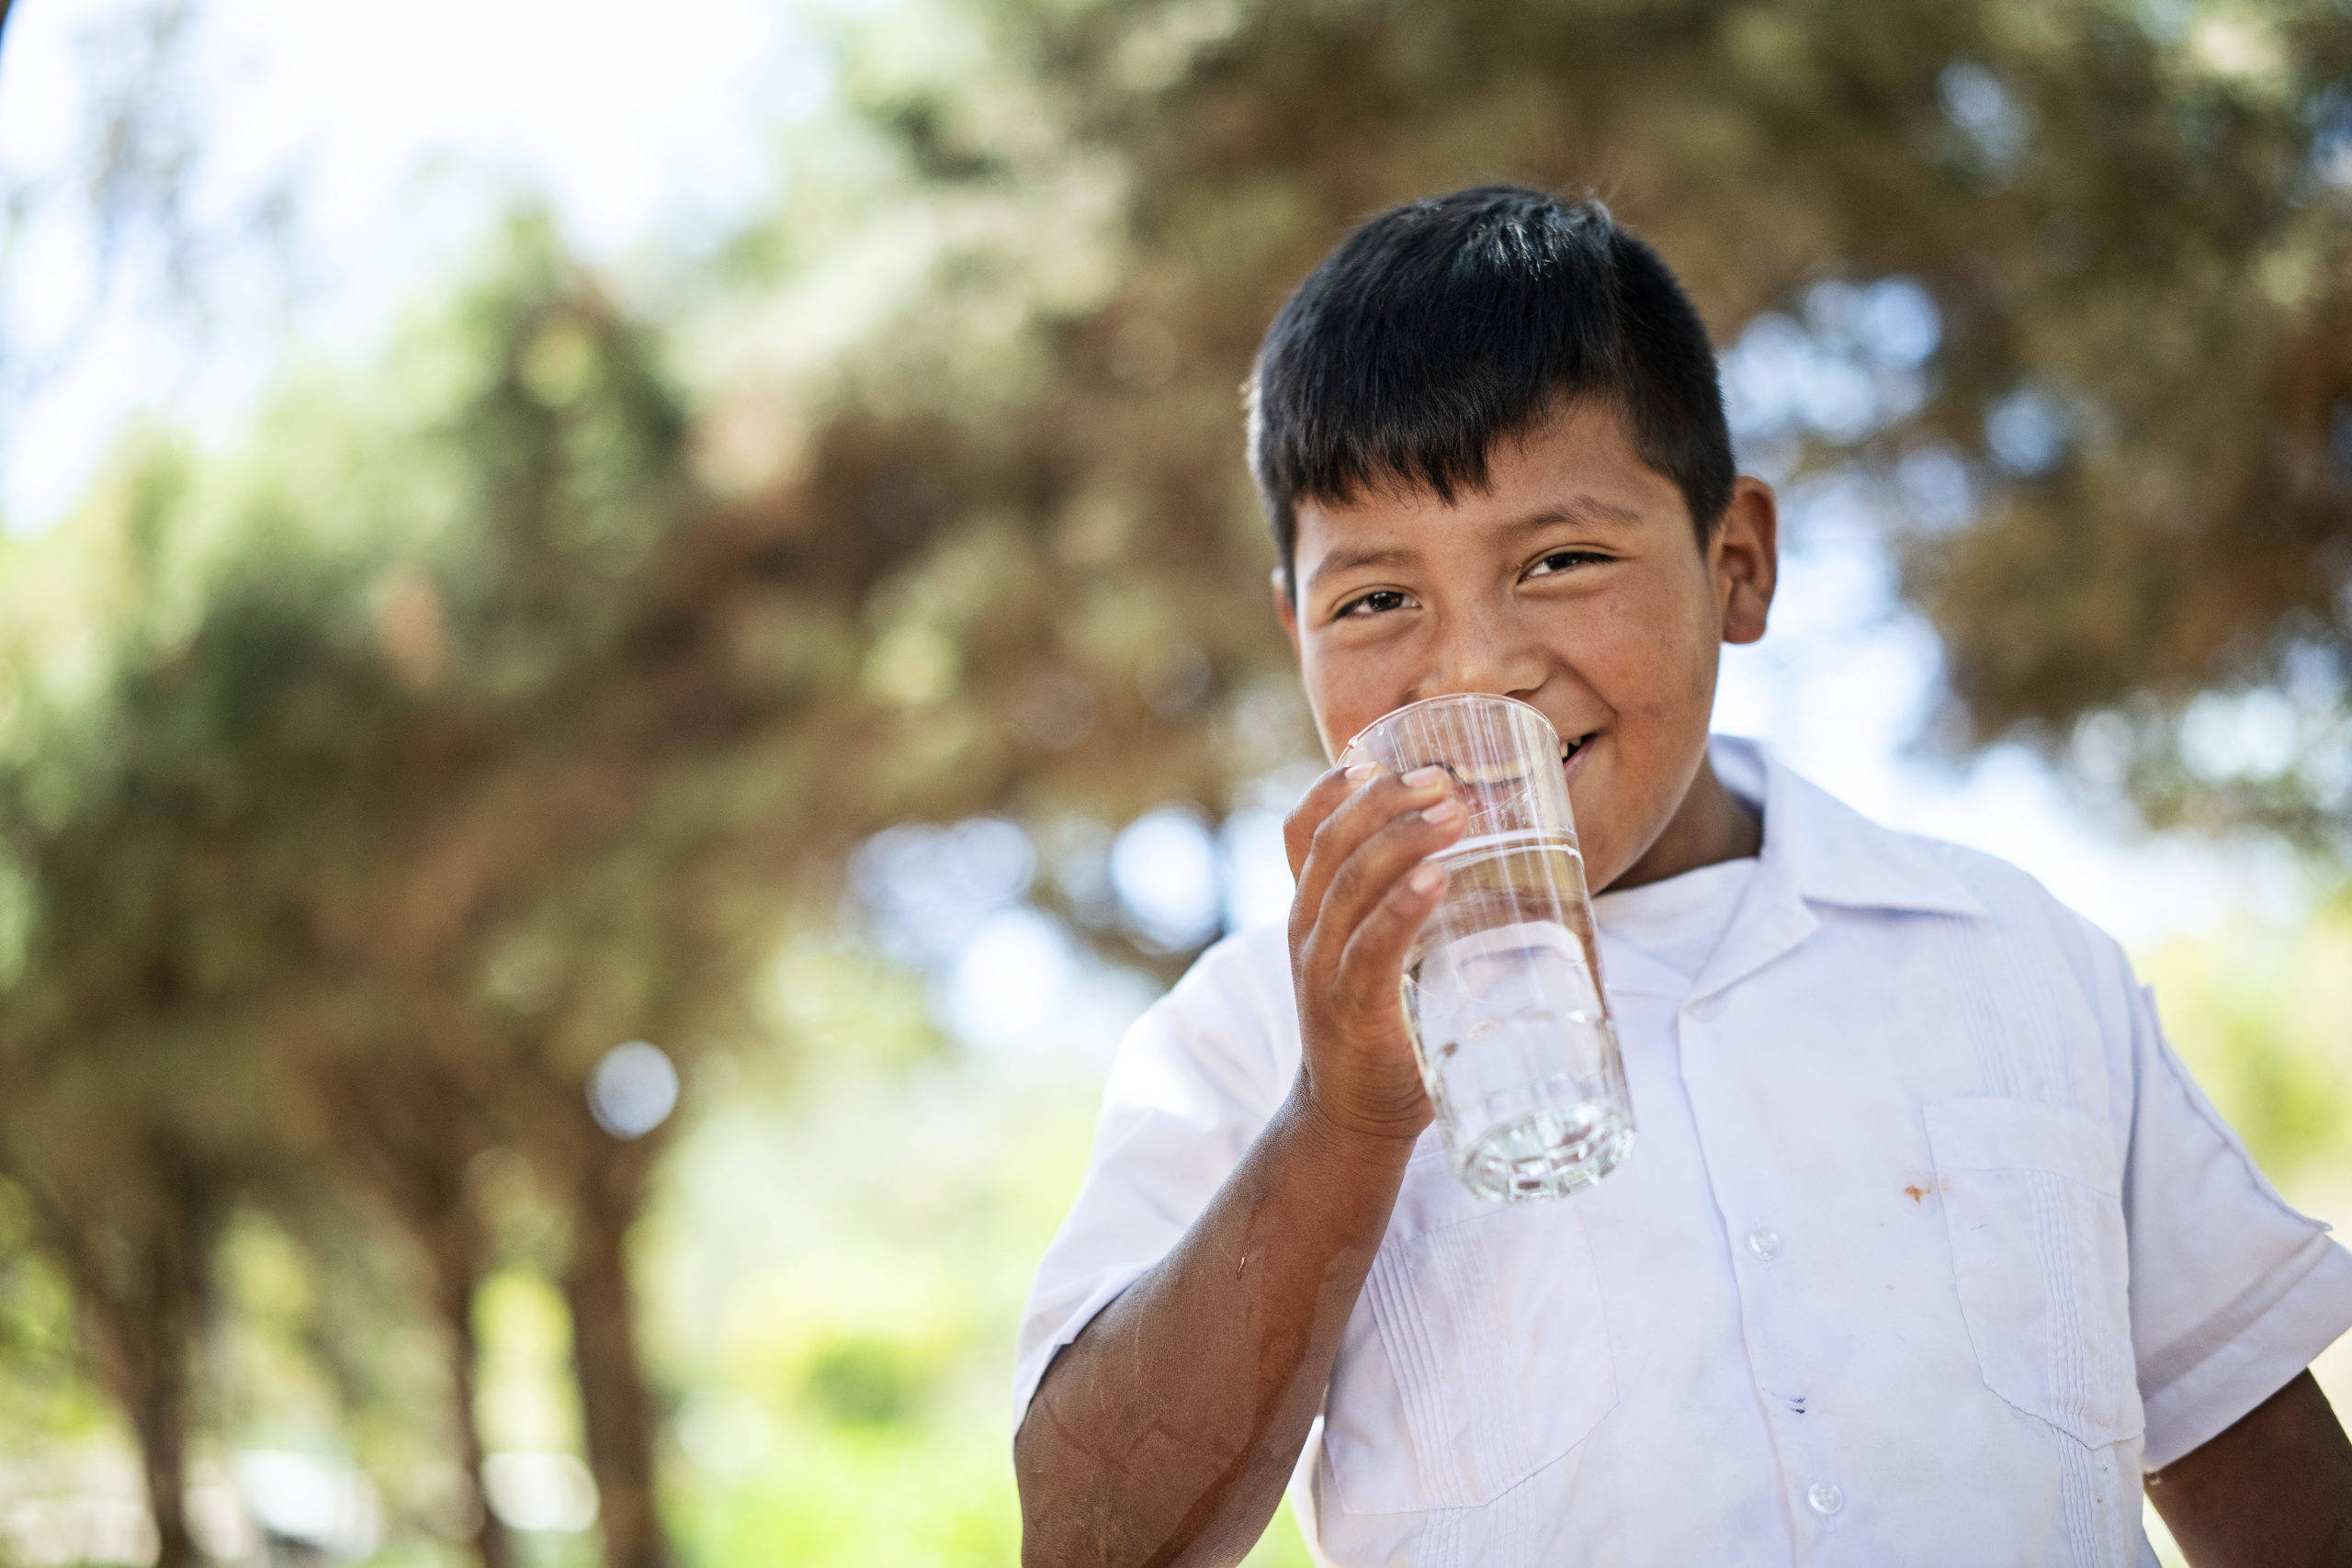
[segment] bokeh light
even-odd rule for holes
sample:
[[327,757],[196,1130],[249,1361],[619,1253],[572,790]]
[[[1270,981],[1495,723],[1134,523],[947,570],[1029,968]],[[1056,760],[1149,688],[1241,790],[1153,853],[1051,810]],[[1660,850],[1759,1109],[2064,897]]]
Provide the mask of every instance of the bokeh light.
[[676,1067],[667,1054],[650,1042],[639,1040],[615,1047],[599,1061],[590,1078],[589,1101],[595,1121],[607,1132],[624,1140],[640,1137],[655,1129],[670,1116],[677,1102],[680,1086]]
[[1216,932],[1224,908],[1217,850],[1210,830],[1196,810],[1183,806],[1166,806],[1142,815],[1120,832],[1110,852],[1109,874],[1122,903],[1139,934],[1148,942],[1171,951],[1197,947]]

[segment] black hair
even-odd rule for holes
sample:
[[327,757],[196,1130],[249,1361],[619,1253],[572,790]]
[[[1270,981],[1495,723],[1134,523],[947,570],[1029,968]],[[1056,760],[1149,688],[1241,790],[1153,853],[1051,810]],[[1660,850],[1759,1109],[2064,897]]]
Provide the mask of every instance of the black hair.
[[1297,502],[1313,498],[1343,504],[1374,484],[1425,487],[1450,503],[1458,490],[1484,488],[1495,443],[1522,433],[1555,409],[1585,398],[1610,400],[1624,414],[1637,456],[1680,489],[1702,546],[1729,502],[1736,473],[1713,351],[1702,319],[1672,272],[1650,246],[1618,225],[1599,200],[1566,201],[1530,188],[1493,185],[1417,200],[1379,214],[1351,233],[1292,295],[1267,332],[1250,388],[1249,454],[1288,583],[1294,579]]

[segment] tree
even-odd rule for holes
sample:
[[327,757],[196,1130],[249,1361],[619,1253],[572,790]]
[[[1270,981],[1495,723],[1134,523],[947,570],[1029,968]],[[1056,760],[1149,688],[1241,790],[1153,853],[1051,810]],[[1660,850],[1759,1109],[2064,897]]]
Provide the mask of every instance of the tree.
[[[687,1065],[740,1023],[791,906],[791,893],[864,834],[911,814],[962,815],[1030,785],[1080,788],[1094,770],[1133,790],[1136,732],[1163,723],[1140,698],[1107,704],[1027,649],[1046,637],[1024,497],[1041,479],[942,418],[845,414],[816,434],[804,467],[767,492],[720,500],[694,477],[690,410],[658,366],[659,338],[562,255],[542,220],[514,227],[490,279],[413,342],[445,373],[413,403],[354,407],[315,386],[280,410],[243,459],[138,461],[79,529],[85,549],[137,562],[82,613],[103,676],[74,706],[91,765],[62,774],[57,734],[24,729],[16,833],[44,912],[72,904],[68,847],[118,843],[132,799],[149,848],[108,863],[119,898],[74,908],[87,949],[134,969],[149,950],[236,957],[155,994],[150,1036],[189,1040],[192,1060],[255,1064],[293,1112],[277,1142],[259,1118],[254,1170],[331,1160],[419,1244],[448,1347],[461,1453],[480,1455],[469,1424],[470,1296],[490,1259],[466,1168],[487,1147],[525,1154],[568,1221],[564,1290],[608,1562],[642,1568],[668,1556],[652,1503],[658,1402],[639,1359],[625,1248],[662,1137],[623,1138],[592,1112],[589,1077],[616,1043],[650,1038]],[[161,1224],[197,1281],[221,1209],[238,1195],[243,1166],[211,1185],[158,1180],[211,1206]],[[40,927],[15,1006],[31,1021],[72,955]],[[169,1469],[186,1423],[184,1403],[139,1426],[153,1464]],[[85,1054],[95,1024],[66,1016],[41,1037]],[[989,641],[936,661],[940,621]],[[505,1548],[488,1523],[476,1547],[493,1564]],[[30,661],[45,679],[72,667],[51,650]],[[185,1370],[184,1334],[153,1360]],[[125,1100],[159,1075],[141,1057]]]
[[[1911,278],[1934,300],[1924,377],[1880,388],[1860,421],[1764,429],[1806,468],[1853,471],[1880,485],[1910,591],[1945,637],[1954,741],[2021,735],[2128,786],[2157,818],[2250,823],[2339,847],[2352,782],[2352,28],[2326,0],[2227,8],[2090,0],[2070,6],[1661,3],[1532,7],[1481,0],[1447,4],[1034,6],[1016,0],[928,6],[852,58],[853,96],[937,200],[999,214],[941,298],[980,310],[1010,272],[1095,279],[1059,310],[1033,284],[1046,366],[1013,397],[945,382],[997,411],[995,439],[1052,451],[1059,501],[1112,493],[1147,558],[1207,542],[1232,552],[1227,595],[1256,593],[1264,557],[1250,550],[1231,392],[1275,303],[1349,224],[1392,200],[1488,178],[1600,190],[1684,273],[1723,344],[1817,284]],[[2265,761],[2196,745],[2197,720],[2255,689],[2288,739]],[[1904,534],[1904,479],[1957,475],[1959,514]]]
[[[348,1039],[353,1147],[380,1147],[400,1120],[376,1109],[406,1080],[431,1085],[462,1109],[426,1118],[440,1128],[477,1125],[526,1154],[570,1221],[563,1277],[609,1562],[644,1566],[666,1555],[651,1505],[656,1403],[637,1357],[625,1244],[662,1140],[620,1138],[593,1117],[586,1088],[595,1064],[620,1041],[654,1039],[685,1064],[731,1033],[775,951],[794,887],[862,835],[911,814],[962,815],[1040,781],[1136,777],[1106,766],[1159,720],[1140,699],[1093,717],[1087,734],[1022,743],[1003,710],[1036,701],[1037,592],[1017,498],[974,516],[965,509],[1038,482],[942,420],[842,416],[816,434],[805,468],[771,491],[722,502],[695,478],[689,410],[658,367],[658,339],[560,254],[542,221],[514,228],[497,275],[456,312],[469,383],[405,427],[365,424],[337,488],[387,472],[386,496],[434,495],[443,510],[428,522],[378,520],[365,536],[373,616],[352,602],[353,568],[306,581],[277,549],[219,578],[207,604],[225,610],[235,581],[288,608],[300,628],[268,672],[239,675],[241,700],[274,713],[347,715],[366,743],[295,769],[244,764],[292,785],[239,833],[259,908],[275,911],[287,972],[276,994],[316,998],[270,1032],[300,1073],[317,1069],[322,1040]],[[926,675],[913,700],[889,642],[913,634],[882,609],[912,602],[926,637],[941,611],[994,638],[960,692]],[[313,538],[332,528],[318,495],[249,498],[252,514],[299,517]],[[336,1008],[368,1022],[343,1034],[301,1024]],[[467,1140],[446,1133],[419,1166],[457,1157]],[[375,647],[355,655],[347,628],[371,619]]]
[[[6,952],[0,964],[0,1165],[24,1197],[37,1235],[72,1286],[86,1364],[120,1407],[140,1446],[161,1568],[185,1568],[198,1561],[183,1509],[188,1432],[198,1402],[191,1360],[209,1300],[209,1254],[238,1196],[283,1177],[305,1142],[229,1005],[257,957],[212,912],[238,894],[219,843],[221,781],[151,764],[177,749],[177,728],[138,703],[75,703],[29,681],[17,687],[18,717],[0,774],[0,857],[5,857]],[[155,485],[133,500],[120,585],[143,597],[153,585],[153,525],[170,481],[159,469]],[[128,663],[153,654],[148,622],[128,617],[109,626]],[[119,669],[102,667],[97,685],[115,696]]]

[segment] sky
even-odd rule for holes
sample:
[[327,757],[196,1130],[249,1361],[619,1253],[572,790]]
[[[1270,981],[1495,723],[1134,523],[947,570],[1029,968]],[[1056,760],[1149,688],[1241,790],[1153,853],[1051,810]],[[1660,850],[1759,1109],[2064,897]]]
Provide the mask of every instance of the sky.
[[[288,0],[203,0],[193,15],[187,121],[202,143],[189,207],[195,228],[220,237],[207,264],[217,283],[199,321],[168,304],[158,252],[136,237],[107,271],[72,195],[90,97],[130,53],[124,0],[17,0],[0,52],[0,181],[29,194],[28,221],[0,269],[0,344],[16,345],[0,450],[0,521],[19,533],[52,525],[120,430],[143,415],[227,433],[289,351],[363,354],[467,231],[467,210],[435,205],[435,169],[487,169],[544,193],[584,252],[611,259],[650,239],[688,246],[777,196],[768,149],[827,100],[822,25],[852,0],[695,0],[691,26],[611,0],[420,0],[387,8]],[[2144,944],[2241,911],[2291,918],[2301,890],[2278,856],[2143,835],[2086,802],[2022,748],[1998,747],[1961,765],[1923,756],[1915,742],[1938,694],[1937,639],[1895,594],[1882,509],[1900,503],[1929,525],[1966,500],[1965,472],[1934,455],[1905,469],[1900,502],[1827,484],[1788,491],[1784,579],[1765,642],[1725,651],[1716,728],[1763,739],[1797,769],[1885,823],[1961,840],[2016,862],[2128,943]],[[1854,432],[1903,412],[1937,332],[1925,295],[1892,281],[1815,292],[1798,311],[1757,322],[1725,355],[1726,389],[1746,457],[1769,472],[1775,442],[1793,429]],[[1099,1034],[1142,999],[1131,979],[1091,973],[1065,935],[1025,908],[1017,877],[950,942],[919,955],[936,972],[941,1010],[967,1038],[1001,1044],[1057,1016]],[[1277,821],[1295,780],[1273,779],[1260,802],[1220,827],[1173,812],[1130,826],[1110,847],[1107,867],[1136,919],[1161,926],[1278,916],[1288,895]],[[2031,464],[2047,419],[2021,404],[1987,433],[2004,460]],[[296,193],[292,230],[272,243],[251,220],[279,186]]]
[[[293,0],[195,0],[187,39],[187,122],[201,140],[188,201],[190,223],[207,237],[205,328],[163,308],[155,250],[136,235],[118,266],[103,270],[74,196],[92,102],[135,55],[135,0],[17,0],[0,50],[0,183],[35,197],[30,231],[0,269],[0,340],[41,375],[37,397],[17,401],[0,456],[0,516],[17,531],[44,527],[70,505],[96,460],[129,416],[158,412],[205,429],[225,429],[261,392],[291,334],[309,351],[361,352],[468,231],[465,203],[435,202],[435,170],[459,166],[546,193],[585,254],[612,257],[650,235],[690,245],[763,197],[772,175],[769,135],[823,104],[827,81],[813,33],[821,0],[693,0],[693,27],[614,0],[415,0],[392,7]],[[270,191],[292,190],[295,232],[275,247],[254,230]]]

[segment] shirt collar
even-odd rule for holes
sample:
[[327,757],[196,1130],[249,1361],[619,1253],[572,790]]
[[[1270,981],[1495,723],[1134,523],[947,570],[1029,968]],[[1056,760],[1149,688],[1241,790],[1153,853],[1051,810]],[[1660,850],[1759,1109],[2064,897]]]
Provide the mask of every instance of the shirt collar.
[[1987,917],[1989,908],[1920,841],[1879,825],[1784,766],[1760,742],[1717,735],[1710,739],[1710,756],[1718,776],[1733,794],[1762,806],[1764,836],[1758,868],[1771,870],[1804,901],[1849,908]]

